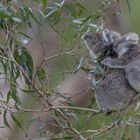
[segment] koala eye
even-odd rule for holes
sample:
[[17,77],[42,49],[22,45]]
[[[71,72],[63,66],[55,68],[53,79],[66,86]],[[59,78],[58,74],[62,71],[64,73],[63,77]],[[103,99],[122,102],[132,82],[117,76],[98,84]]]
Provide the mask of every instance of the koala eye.
[[84,37],[85,40],[89,39],[92,40],[92,35],[90,34],[86,34]]
[[96,41],[97,39],[97,37],[95,35],[91,38]]
[[86,40],[90,40],[94,42],[98,40],[96,39],[98,39],[96,35],[91,33],[89,33],[85,35],[84,38]]

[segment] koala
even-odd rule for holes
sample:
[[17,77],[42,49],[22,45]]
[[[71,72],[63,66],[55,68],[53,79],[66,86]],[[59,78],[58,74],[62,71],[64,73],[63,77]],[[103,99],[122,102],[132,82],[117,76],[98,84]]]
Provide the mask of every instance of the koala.
[[136,90],[137,93],[140,93],[140,56],[139,59],[137,58],[131,62],[127,65],[126,65],[124,69],[125,71],[125,75],[128,81],[132,88]]
[[[112,69],[112,67],[109,67],[109,71],[107,75],[105,77],[95,88],[95,96],[97,104],[100,110],[104,111],[102,112],[107,112],[113,110],[121,110],[127,106],[133,99],[136,95],[137,94],[135,90],[129,85],[128,81],[125,76],[125,71],[122,69]],[[87,47],[91,56],[100,56],[104,55],[104,57],[99,59],[101,59],[101,62],[107,58],[105,57],[114,57],[116,51],[117,50],[113,49],[114,43],[119,42],[123,42],[120,34],[106,29],[100,32],[96,33],[89,33],[85,36],[84,40],[85,39]],[[109,50],[112,50],[109,52],[113,52],[113,56],[112,53],[104,53]]]
[[105,65],[111,68],[124,68],[130,61],[131,60],[136,57],[140,50],[138,44],[137,46],[138,42],[138,39],[139,41],[138,35],[135,33],[129,33],[125,35],[120,38],[116,41],[114,43],[112,47],[113,51],[117,54],[117,58],[114,59],[110,57],[105,58],[101,63],[104,65]]
[[[94,33],[87,33],[84,38],[85,40],[86,47],[88,48],[90,55],[91,58],[95,58],[99,57],[105,53],[105,52],[110,51],[110,48],[113,43],[120,38],[121,38],[121,35],[119,33],[106,29],[100,32]],[[112,52],[109,52],[109,56],[110,56]],[[115,55],[114,53],[113,55]]]
[[140,92],[140,45],[139,47],[138,42],[139,38],[137,34],[133,33],[129,33],[125,35],[119,40],[122,40],[114,44],[113,48],[115,52],[116,52],[118,56],[117,58],[113,58],[109,57],[105,58],[101,63],[104,65],[109,67],[110,68],[115,68],[124,69],[125,73],[125,75],[130,85],[136,92]]
[[136,96],[136,92],[135,91],[129,84],[125,76],[125,74],[123,70],[115,70],[117,71],[113,71],[105,77],[105,78],[95,89],[95,96],[97,104],[101,111],[105,112],[106,113],[112,110],[114,110],[118,111],[122,110],[130,104],[135,96]]

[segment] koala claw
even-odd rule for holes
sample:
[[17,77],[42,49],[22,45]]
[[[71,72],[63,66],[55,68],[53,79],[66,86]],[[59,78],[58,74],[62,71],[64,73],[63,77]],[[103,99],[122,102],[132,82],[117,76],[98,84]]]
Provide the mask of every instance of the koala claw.
[[102,108],[101,107],[100,112],[105,113],[106,116],[111,114],[112,112],[110,108]]

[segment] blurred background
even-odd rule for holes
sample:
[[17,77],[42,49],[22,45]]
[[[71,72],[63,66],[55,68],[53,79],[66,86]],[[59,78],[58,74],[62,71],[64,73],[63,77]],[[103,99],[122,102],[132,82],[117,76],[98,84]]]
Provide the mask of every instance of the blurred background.
[[[71,102],[76,106],[81,107],[93,108],[97,109],[94,97],[94,93],[91,88],[91,80],[84,70],[78,70],[78,72],[74,73],[77,69],[82,57],[86,60],[89,56],[89,55],[82,38],[85,33],[89,31],[97,31],[101,25],[101,27],[110,29],[124,34],[128,32],[135,32],[140,35],[140,1],[138,0],[129,1],[125,0],[116,2],[115,0],[106,1],[100,0],[50,0],[45,8],[41,8],[38,2],[22,0],[23,1],[14,1],[19,5],[26,5],[32,9],[37,18],[41,20],[41,25],[34,22],[32,22],[32,28],[22,27],[22,30],[32,38],[29,42],[26,47],[33,59],[34,67],[36,69],[40,61],[44,58],[48,58],[62,52],[70,52],[74,50],[74,56],[68,55],[64,55],[50,59],[44,63],[43,67],[47,72],[47,74],[43,80],[38,82],[38,86],[43,85],[45,89],[53,95],[50,100],[53,106],[67,104],[67,99],[61,97],[59,94],[60,93],[67,98],[71,98]],[[41,113],[36,114],[32,113],[22,113],[18,118],[24,127],[24,131],[18,129],[9,117],[9,122],[10,120],[13,127],[12,131],[7,128],[0,128],[0,140],[38,140],[42,140],[37,138],[39,137],[51,139],[72,139],[71,137],[67,138],[63,136],[64,132],[60,127],[56,125],[55,121],[51,112]],[[105,116],[103,113],[97,116],[93,116],[84,111],[84,113],[78,112],[71,113],[72,126],[81,131],[86,128],[91,129],[97,129],[114,121],[115,116]],[[136,140],[140,139],[140,126],[127,126],[120,128],[114,128],[109,131],[92,138],[98,140]],[[26,94],[23,94],[19,89],[19,93],[23,103],[27,107],[37,109],[41,106],[37,99]],[[55,3],[67,5],[62,10],[52,13],[49,7],[53,7]],[[1,81],[0,91],[4,94],[8,91],[8,84],[4,81]],[[125,117],[129,120],[134,118],[140,121],[139,114],[132,113]],[[19,80],[20,86],[26,88],[26,84],[24,80]],[[2,43],[5,37],[1,31],[0,34],[1,41]],[[79,91],[81,91],[80,94],[73,95]],[[4,123],[1,115],[1,123]],[[85,20],[84,24],[80,24]],[[54,92],[58,92],[58,94],[54,94]],[[87,121],[88,116],[90,119]],[[32,122],[34,122],[32,126]]]

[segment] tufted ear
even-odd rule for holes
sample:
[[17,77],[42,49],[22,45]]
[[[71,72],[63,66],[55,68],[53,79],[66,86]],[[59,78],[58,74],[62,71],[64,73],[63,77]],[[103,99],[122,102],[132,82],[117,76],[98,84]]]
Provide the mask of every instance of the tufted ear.
[[139,38],[138,34],[134,33],[130,33],[132,32],[129,33],[123,36],[125,41],[127,41],[131,43],[132,44],[138,44]]
[[104,29],[102,33],[103,39],[105,43],[105,45],[110,45],[114,43],[114,41],[118,40],[119,38],[120,40],[121,35],[119,33],[106,29]]
[[104,42],[107,44],[109,43],[109,37],[110,31],[108,29],[104,29],[102,33]]

